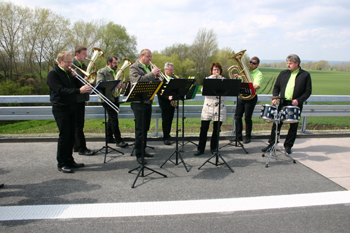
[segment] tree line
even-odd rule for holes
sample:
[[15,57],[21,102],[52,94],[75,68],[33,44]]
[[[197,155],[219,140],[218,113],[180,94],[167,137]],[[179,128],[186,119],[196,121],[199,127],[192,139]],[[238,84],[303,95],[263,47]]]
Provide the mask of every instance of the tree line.
[[[82,45],[88,47],[88,56],[91,56],[92,48],[97,47],[104,51],[105,57],[97,60],[95,66],[96,71],[106,65],[106,60],[109,55],[117,55],[121,68],[124,57],[134,61],[138,58],[137,43],[137,38],[129,34],[124,26],[102,20],[96,20],[89,22],[81,20],[71,24],[69,19],[64,18],[49,9],[41,8],[32,9],[28,7],[0,1],[0,95],[48,94],[49,90],[46,84],[46,76],[55,64],[55,59],[59,51],[66,50],[73,52],[76,45]],[[213,29],[200,28],[191,45],[176,43],[160,51],[154,51],[150,48],[153,54],[152,62],[162,69],[166,62],[174,63],[174,73],[181,78],[186,78],[194,75],[198,84],[202,84],[204,78],[210,75],[210,67],[213,62],[220,62],[223,68],[223,76],[228,77],[227,71],[229,67],[236,64],[235,60],[230,59],[236,51],[228,47],[219,49],[217,35]],[[244,62],[249,63],[249,55],[245,54]],[[128,68],[124,76],[128,79]]]

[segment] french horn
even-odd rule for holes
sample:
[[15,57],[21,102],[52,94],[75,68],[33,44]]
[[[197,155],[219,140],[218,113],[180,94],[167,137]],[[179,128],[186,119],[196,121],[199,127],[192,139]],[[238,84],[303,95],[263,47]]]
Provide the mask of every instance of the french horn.
[[[131,66],[133,63],[130,59],[126,58],[125,57],[124,62],[122,66],[118,71],[115,77],[115,81],[116,80],[120,79],[120,77],[123,73],[123,78],[121,82],[123,83],[125,82],[125,78],[124,71],[127,67]],[[113,96],[116,97],[117,97],[121,94],[122,90],[122,87],[118,88],[116,88],[113,92]]]

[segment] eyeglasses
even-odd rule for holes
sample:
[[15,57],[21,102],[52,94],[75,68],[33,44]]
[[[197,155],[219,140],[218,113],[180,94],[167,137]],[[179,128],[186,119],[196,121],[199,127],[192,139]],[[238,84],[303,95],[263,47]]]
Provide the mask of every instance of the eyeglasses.
[[250,61],[251,64],[256,65],[257,65],[257,63],[252,61]]

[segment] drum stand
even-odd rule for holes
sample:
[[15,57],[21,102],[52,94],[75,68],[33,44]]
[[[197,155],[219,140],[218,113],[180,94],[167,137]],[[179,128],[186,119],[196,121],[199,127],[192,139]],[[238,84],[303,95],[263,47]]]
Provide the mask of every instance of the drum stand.
[[272,147],[268,150],[262,154],[262,157],[265,157],[265,153],[269,153],[265,166],[267,169],[271,156],[277,157],[276,153],[276,149],[277,150],[281,152],[286,156],[292,159],[293,163],[297,163],[296,162],[290,155],[286,153],[284,148],[278,145],[280,137],[278,126],[279,126],[281,119],[282,112],[277,113],[278,110],[275,110],[271,112],[274,116],[275,132],[275,141]]

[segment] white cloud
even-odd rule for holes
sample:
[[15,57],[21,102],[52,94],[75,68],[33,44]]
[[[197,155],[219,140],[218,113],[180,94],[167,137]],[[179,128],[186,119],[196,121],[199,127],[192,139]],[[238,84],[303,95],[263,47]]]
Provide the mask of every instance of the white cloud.
[[350,20],[350,0],[310,0],[306,1],[296,0],[292,1],[268,0],[235,1],[219,0],[181,0],[165,2],[160,0],[139,1],[141,0],[126,1],[104,0],[105,1],[86,0],[77,2],[69,0],[54,1],[50,0],[10,0],[15,4],[21,4],[26,6],[48,8],[57,14],[71,19],[72,23],[78,20],[90,21],[100,19],[104,19],[124,26],[130,34],[137,37],[138,49],[147,48],[159,51],[176,43],[182,43],[191,44],[200,28],[214,29],[218,36],[219,48],[230,47],[236,51],[247,48],[247,53],[257,55],[263,59],[284,59],[289,53],[296,53],[304,59],[311,60],[343,60],[350,61],[350,30],[348,24]]

